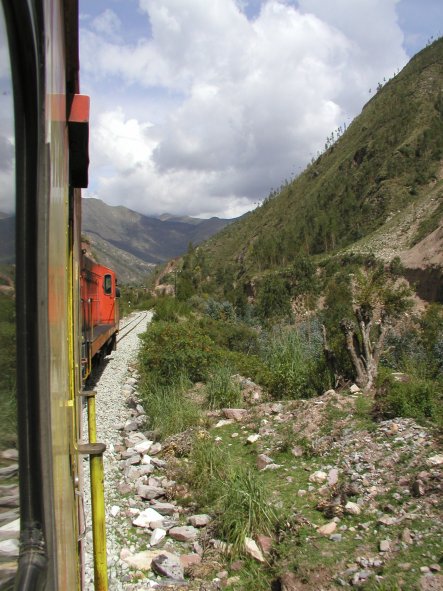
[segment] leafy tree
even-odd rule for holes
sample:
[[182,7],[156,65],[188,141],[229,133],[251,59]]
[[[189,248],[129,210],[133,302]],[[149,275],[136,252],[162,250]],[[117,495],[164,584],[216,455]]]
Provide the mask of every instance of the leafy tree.
[[284,318],[290,316],[291,312],[289,293],[285,282],[277,275],[269,275],[264,280],[258,292],[257,299],[257,311],[262,320],[273,318]]

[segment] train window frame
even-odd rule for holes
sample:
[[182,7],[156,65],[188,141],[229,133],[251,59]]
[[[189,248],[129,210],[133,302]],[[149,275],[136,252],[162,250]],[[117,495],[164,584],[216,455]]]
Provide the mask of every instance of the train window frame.
[[112,295],[112,275],[110,274],[105,274],[104,277],[103,283],[103,287],[105,295]]

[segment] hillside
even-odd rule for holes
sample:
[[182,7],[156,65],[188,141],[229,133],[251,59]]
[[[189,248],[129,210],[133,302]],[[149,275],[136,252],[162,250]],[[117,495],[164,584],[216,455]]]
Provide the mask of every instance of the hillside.
[[232,221],[218,218],[204,219],[171,216],[167,214],[158,218],[146,216],[121,206],[112,207],[97,199],[89,198],[82,201],[83,212],[82,231],[91,242],[92,248],[100,261],[116,269],[121,282],[127,283],[140,281],[157,264],[185,253],[190,242],[198,244],[207,239]]
[[[443,210],[443,39],[439,39],[414,57],[402,71],[378,90],[345,132],[296,179],[286,183],[257,209],[209,240],[204,249],[214,270],[230,266],[235,275],[247,278],[268,269],[276,269],[291,263],[299,254],[324,257],[347,249],[356,252],[372,252],[388,260],[397,255],[413,268],[431,264],[442,265],[441,235]],[[432,257],[428,257],[429,248],[433,249]],[[429,236],[435,231],[435,241]]]

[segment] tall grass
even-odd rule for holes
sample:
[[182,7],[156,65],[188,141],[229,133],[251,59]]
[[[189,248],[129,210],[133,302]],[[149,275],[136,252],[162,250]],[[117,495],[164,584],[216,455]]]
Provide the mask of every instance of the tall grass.
[[223,494],[220,500],[220,509],[218,519],[218,527],[221,538],[233,545],[233,551],[242,553],[244,547],[245,537],[253,537],[258,534],[271,533],[277,518],[275,511],[269,503],[268,492],[263,482],[255,471],[236,466],[231,473],[223,488]]
[[233,381],[232,376],[233,372],[232,368],[226,365],[219,365],[213,369],[206,385],[206,401],[208,408],[213,409],[238,407],[242,404],[241,389],[240,384]]
[[321,393],[330,386],[330,377],[323,357],[320,328],[317,322],[311,322],[297,328],[291,327],[278,328],[271,333],[262,348],[261,355],[270,372],[269,387],[271,394],[274,398],[294,398],[309,397]]
[[149,419],[149,426],[159,431],[162,437],[182,432],[191,427],[199,424],[202,419],[202,414],[198,404],[185,395],[191,385],[187,378],[180,373],[167,385],[153,381],[146,382],[141,389],[141,394]]

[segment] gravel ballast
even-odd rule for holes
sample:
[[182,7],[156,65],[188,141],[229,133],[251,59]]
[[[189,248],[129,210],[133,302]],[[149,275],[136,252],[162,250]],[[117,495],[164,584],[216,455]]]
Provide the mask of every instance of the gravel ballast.
[[[114,449],[121,441],[122,434],[121,427],[132,417],[129,409],[125,402],[129,379],[128,367],[136,362],[140,343],[139,334],[143,333],[152,318],[152,312],[138,314],[141,321],[117,346],[117,350],[107,357],[100,369],[102,373],[93,385],[96,395],[97,441],[105,443],[107,447],[104,457],[104,477],[107,544],[109,591],[123,591],[127,584],[127,566],[120,558],[123,518],[119,514],[120,493],[117,486],[121,478],[121,472]],[[94,591],[93,546],[92,540],[89,465],[88,460],[84,460],[84,491],[86,526],[85,547],[85,590]],[[87,433],[87,414],[85,409],[83,417],[84,433]],[[121,324],[126,324],[133,317],[135,326],[137,314],[132,314],[131,318],[124,319]],[[122,333],[127,331],[121,328]]]

